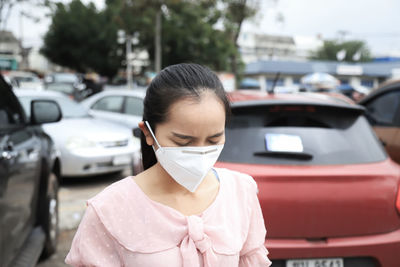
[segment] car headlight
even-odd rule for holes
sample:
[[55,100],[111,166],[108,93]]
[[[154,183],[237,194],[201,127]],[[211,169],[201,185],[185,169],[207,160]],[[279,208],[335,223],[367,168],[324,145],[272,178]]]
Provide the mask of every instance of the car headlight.
[[72,137],[70,138],[69,138],[66,144],[66,147],[67,149],[72,151],[73,150],[85,148],[91,148],[96,146],[96,143],[87,139],[83,137]]

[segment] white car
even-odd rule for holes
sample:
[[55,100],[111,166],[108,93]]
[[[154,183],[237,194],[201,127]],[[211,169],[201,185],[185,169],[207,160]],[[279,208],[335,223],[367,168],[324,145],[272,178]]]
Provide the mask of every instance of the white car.
[[5,73],[5,77],[14,88],[21,89],[42,90],[44,89],[42,80],[35,74],[31,72],[21,71],[10,71],[7,73]]
[[142,121],[143,109],[143,101],[146,91],[141,88],[139,89],[110,89],[91,96],[81,102],[80,103],[89,109],[89,113],[95,117],[100,118],[119,123],[133,129],[137,128],[140,121]]
[[62,94],[57,92],[45,91],[18,90],[16,94],[23,106],[28,117],[30,113],[29,109],[31,101],[41,99],[50,99],[56,101],[62,110],[63,117],[60,122],[43,125],[43,129],[50,135],[61,153],[61,160],[62,166],[61,175],[65,177],[76,176],[87,176],[121,171],[127,168],[131,168],[133,175],[141,170],[140,140],[132,135],[132,129],[117,124],[93,117],[87,113],[86,108]]

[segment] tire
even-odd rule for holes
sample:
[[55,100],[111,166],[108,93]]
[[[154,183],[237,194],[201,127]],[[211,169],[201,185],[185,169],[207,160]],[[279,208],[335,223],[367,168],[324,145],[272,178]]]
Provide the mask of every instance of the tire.
[[58,200],[58,192],[59,186],[57,177],[52,171],[49,175],[46,193],[46,197],[44,200],[44,207],[39,215],[39,220],[42,227],[45,233],[46,237],[45,245],[42,254],[42,258],[46,258],[53,254],[56,250],[58,241],[59,229],[58,230],[59,218],[58,209],[59,205]]

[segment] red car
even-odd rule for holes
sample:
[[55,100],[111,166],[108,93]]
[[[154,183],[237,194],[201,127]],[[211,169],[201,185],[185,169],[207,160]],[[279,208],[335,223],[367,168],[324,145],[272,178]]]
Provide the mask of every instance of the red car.
[[226,130],[226,143],[217,166],[251,174],[258,184],[260,201],[267,230],[266,246],[269,250],[273,266],[300,267],[324,267],[373,266],[400,267],[400,167],[388,157],[365,117],[363,108],[339,99],[324,95],[306,93],[302,94],[270,95],[258,92],[238,92],[231,93],[233,115]]

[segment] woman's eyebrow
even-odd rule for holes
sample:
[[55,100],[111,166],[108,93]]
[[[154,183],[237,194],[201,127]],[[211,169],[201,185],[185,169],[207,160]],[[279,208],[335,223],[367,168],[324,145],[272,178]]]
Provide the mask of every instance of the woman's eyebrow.
[[214,138],[222,136],[224,133],[224,131],[220,132],[209,137],[210,138]]
[[[176,137],[177,137],[181,139],[189,139],[194,140],[198,138],[192,136],[180,134],[178,133],[172,132],[172,134]],[[208,137],[209,138],[214,138],[222,136],[224,133],[224,131],[220,132]]]
[[176,137],[180,138],[181,139],[196,139],[195,137],[186,135],[180,134],[173,132],[171,133]]

